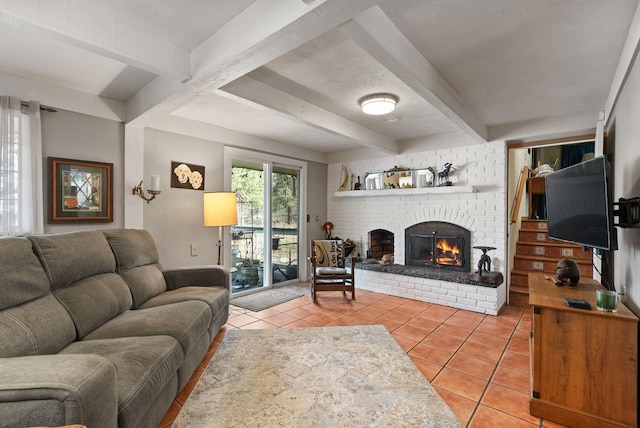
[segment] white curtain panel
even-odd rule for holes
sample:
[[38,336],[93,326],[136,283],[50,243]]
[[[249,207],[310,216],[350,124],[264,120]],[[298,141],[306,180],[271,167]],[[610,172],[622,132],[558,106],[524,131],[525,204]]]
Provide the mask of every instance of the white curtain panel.
[[0,236],[15,236],[36,233],[42,233],[44,228],[43,211],[43,174],[42,143],[40,117],[40,103],[31,101],[26,108],[20,99],[7,96],[0,96]]

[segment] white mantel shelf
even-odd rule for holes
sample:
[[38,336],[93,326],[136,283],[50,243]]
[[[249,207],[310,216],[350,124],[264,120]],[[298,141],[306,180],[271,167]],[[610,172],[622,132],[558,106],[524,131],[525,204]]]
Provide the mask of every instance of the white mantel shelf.
[[339,191],[334,193],[334,197],[363,197],[386,196],[409,196],[423,194],[450,194],[473,193],[476,191],[474,187],[469,185],[461,186],[454,186],[431,187],[415,188],[393,189],[369,190]]

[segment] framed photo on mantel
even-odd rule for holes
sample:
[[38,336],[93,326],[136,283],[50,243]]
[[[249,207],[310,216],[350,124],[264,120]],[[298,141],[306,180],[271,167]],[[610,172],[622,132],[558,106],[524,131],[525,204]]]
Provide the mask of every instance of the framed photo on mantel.
[[112,192],[113,174],[113,164],[96,162],[48,157],[49,172],[49,195],[48,223],[94,222],[113,222],[113,196]]

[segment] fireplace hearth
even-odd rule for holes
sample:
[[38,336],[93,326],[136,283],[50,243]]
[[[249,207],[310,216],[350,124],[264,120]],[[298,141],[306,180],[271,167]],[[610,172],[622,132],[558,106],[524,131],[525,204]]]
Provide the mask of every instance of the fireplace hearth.
[[461,226],[445,222],[430,221],[417,224],[405,229],[405,265],[453,270],[466,272],[470,272],[470,231]]

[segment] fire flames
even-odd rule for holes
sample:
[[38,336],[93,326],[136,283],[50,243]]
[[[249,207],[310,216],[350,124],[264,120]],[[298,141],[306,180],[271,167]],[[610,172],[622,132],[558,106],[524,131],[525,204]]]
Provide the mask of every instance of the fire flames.
[[460,257],[461,251],[457,244],[448,242],[447,239],[439,239],[435,247],[438,249],[437,263],[453,265],[462,264],[461,258]]

